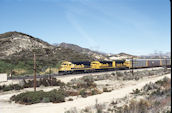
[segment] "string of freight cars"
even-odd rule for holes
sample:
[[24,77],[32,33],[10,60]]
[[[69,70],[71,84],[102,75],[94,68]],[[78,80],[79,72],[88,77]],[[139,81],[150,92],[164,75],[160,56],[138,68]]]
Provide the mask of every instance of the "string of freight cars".
[[171,65],[171,59],[125,59],[127,60],[123,60],[105,61],[98,61],[86,62],[88,61],[82,62],[72,62],[66,61],[62,62],[62,63],[60,67],[59,72],[61,74],[67,74],[81,72],[79,73],[90,72],[94,72],[114,70],[134,69],[139,68],[144,68],[161,67],[170,67]]

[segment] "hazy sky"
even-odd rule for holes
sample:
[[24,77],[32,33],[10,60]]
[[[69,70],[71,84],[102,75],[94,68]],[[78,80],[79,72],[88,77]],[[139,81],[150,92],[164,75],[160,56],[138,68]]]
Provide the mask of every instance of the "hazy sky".
[[124,52],[136,55],[142,55],[151,53],[156,50],[165,52],[170,51],[171,40],[170,37],[170,29],[171,25],[170,20],[171,17],[170,12],[170,0],[0,0],[0,33],[11,31],[17,31],[25,33],[41,39],[50,43],[59,43],[64,42],[69,43],[76,44],[80,46],[108,53],[115,53]]

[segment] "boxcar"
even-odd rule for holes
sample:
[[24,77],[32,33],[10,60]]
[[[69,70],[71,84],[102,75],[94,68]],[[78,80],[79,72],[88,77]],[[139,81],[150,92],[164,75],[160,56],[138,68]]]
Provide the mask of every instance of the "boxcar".
[[167,59],[167,66],[171,66],[171,59]]
[[147,60],[143,59],[133,59],[133,68],[136,68],[147,67],[147,62],[146,64]]
[[148,62],[148,67],[155,67],[162,66],[160,64],[160,60],[158,59],[149,59]]
[[163,66],[170,66],[171,64],[171,59],[161,59],[162,65]]

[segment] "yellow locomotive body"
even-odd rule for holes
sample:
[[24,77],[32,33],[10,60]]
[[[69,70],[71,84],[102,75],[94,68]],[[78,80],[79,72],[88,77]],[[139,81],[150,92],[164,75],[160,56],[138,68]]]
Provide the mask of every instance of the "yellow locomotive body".
[[107,63],[102,63],[98,61],[94,61],[92,62],[91,63],[91,69],[98,69],[109,68],[111,66]]
[[62,63],[59,70],[62,71],[67,71],[71,70],[74,66],[75,65],[70,62],[66,61],[62,62]]

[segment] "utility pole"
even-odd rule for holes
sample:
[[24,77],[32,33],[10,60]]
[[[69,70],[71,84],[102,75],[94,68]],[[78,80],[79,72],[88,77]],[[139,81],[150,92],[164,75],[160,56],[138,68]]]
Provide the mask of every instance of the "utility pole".
[[49,70],[50,68],[49,72],[49,76],[51,83],[50,81],[50,85],[52,85],[52,81],[51,72],[51,65],[50,67]]
[[133,60],[133,56],[132,58],[132,75],[134,75],[133,68],[133,63],[134,65]]
[[10,59],[10,66],[11,64],[10,69],[10,77],[12,80],[12,59]]
[[34,93],[36,90],[36,56],[34,51],[34,56],[33,60],[34,62]]
[[167,71],[167,59],[165,59],[166,66],[165,67],[165,71]]

